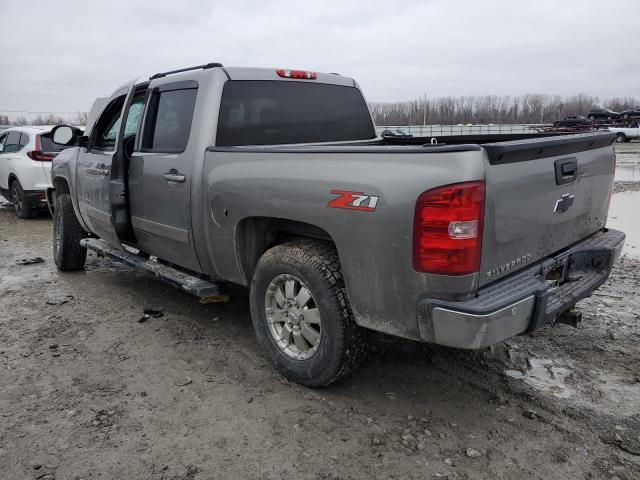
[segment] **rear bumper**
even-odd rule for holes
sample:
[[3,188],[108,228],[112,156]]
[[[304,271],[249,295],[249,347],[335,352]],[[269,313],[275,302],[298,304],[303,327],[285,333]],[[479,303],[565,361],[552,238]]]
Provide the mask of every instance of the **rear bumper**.
[[[616,260],[620,256],[624,244],[625,234],[618,231],[605,229],[559,253],[480,290],[476,298],[462,302],[447,302],[431,299],[423,299],[418,304],[418,320],[421,339],[429,342],[458,348],[473,349],[484,348],[520,334],[533,331],[548,323],[554,322],[559,315],[589,295],[606,281]],[[548,280],[550,271],[560,275],[559,280]]]
[[46,191],[42,190],[30,190],[28,191],[24,191],[24,195],[28,205],[29,205],[34,209],[47,208]]
[[[24,196],[26,201],[32,208],[36,208],[40,207],[44,208],[47,207],[47,203],[46,192],[43,190],[24,190]],[[11,201],[11,196],[9,190],[0,188],[0,193],[7,201]]]

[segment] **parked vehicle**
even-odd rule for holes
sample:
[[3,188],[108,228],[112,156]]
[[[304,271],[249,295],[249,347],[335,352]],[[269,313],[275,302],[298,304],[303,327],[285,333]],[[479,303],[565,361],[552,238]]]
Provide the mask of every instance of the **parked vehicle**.
[[620,113],[621,117],[625,119],[640,118],[640,106],[635,107],[635,108],[623,111]]
[[620,118],[621,114],[605,108],[599,107],[594,107],[588,112],[587,117],[593,120],[616,120]]
[[381,132],[381,136],[384,137],[411,137],[412,135],[400,129],[386,129]]
[[53,161],[53,186],[47,195],[54,209],[54,260],[60,271],[82,269],[88,248],[146,271],[200,297],[219,298],[221,280],[249,286],[251,314],[257,338],[276,368],[291,380],[313,387],[328,385],[353,370],[365,352],[363,329],[459,348],[479,349],[554,322],[577,323],[580,315],[571,308],[605,282],[623,246],[625,234],[605,228],[615,166],[612,133],[554,136],[530,133],[526,139],[488,143],[480,136],[472,143],[468,136],[433,139],[413,137],[378,137],[364,98],[355,80],[339,75],[286,69],[226,68],[219,64],[208,64],[126,83],[113,93],[83,136],[66,125],[55,127],[54,140],[75,147],[64,151]]
[[589,125],[589,120],[582,116],[568,116],[563,119],[553,122],[553,126],[578,126]]
[[0,132],[0,194],[12,203],[17,217],[25,219],[37,216],[40,210],[47,208],[46,197],[46,190],[51,187],[51,161],[63,147],[55,144],[51,141],[50,134],[51,127],[13,127]]
[[626,127],[609,127],[607,131],[614,133],[616,136],[616,141],[621,143],[622,142],[628,142],[634,139],[640,139],[640,122],[635,122]]

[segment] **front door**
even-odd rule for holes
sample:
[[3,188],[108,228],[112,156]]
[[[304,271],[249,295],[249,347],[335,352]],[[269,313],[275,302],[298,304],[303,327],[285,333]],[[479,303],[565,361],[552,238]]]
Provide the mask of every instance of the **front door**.
[[197,92],[197,83],[164,79],[151,84],[140,137],[136,142],[136,147],[131,157],[129,172],[129,192],[131,220],[138,248],[147,253],[190,270],[201,271],[193,241],[191,219],[191,184],[193,177],[193,158],[197,153],[189,141],[192,120]]
[[83,219],[88,225],[92,232],[113,246],[122,249],[120,241],[115,231],[112,213],[110,195],[111,169],[116,149],[118,136],[121,125],[121,119],[126,98],[133,86],[133,82],[112,95],[97,120],[89,134],[88,146],[80,151],[77,162],[77,175],[80,180],[77,184],[78,206]]

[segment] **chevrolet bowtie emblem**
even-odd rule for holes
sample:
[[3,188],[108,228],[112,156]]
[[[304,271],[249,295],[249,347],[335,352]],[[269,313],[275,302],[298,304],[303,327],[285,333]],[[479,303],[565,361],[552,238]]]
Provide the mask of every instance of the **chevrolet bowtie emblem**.
[[563,194],[561,198],[557,200],[555,205],[554,212],[557,213],[562,213],[567,211],[574,203],[575,195]]

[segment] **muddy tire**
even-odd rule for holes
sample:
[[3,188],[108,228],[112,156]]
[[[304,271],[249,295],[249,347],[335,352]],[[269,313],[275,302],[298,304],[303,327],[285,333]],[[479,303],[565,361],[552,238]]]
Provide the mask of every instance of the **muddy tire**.
[[337,253],[332,243],[317,241],[299,241],[279,245],[268,250],[259,261],[251,284],[250,301],[253,324],[259,342],[280,373],[290,380],[309,387],[325,387],[348,375],[360,364],[366,351],[363,332],[355,323],[345,288]]
[[10,197],[16,216],[21,219],[28,219],[37,217],[39,213],[37,208],[34,208],[26,197],[23,189],[20,183],[16,178],[11,182],[10,189]]
[[53,242],[54,260],[58,270],[65,271],[71,271],[80,270],[84,267],[87,251],[80,244],[80,240],[86,237],[86,233],[78,221],[74,211],[72,201],[68,193],[57,196],[54,214]]

